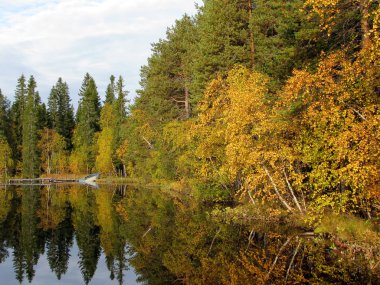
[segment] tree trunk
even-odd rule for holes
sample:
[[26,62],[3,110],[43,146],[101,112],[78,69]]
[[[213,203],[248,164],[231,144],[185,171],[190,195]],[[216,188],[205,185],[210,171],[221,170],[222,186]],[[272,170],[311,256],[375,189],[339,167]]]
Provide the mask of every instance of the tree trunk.
[[7,181],[8,172],[7,169],[7,164],[8,158],[6,154],[4,162],[4,168],[5,166],[4,171],[5,177],[5,181]]
[[[251,26],[250,24],[249,27],[249,35],[250,53],[250,57],[252,70],[254,68],[255,62],[254,55],[255,57],[255,48],[253,31],[252,30]],[[253,14],[253,2],[252,0],[248,0],[249,16],[249,25],[251,22],[251,21]]]
[[285,178],[288,188],[297,207],[301,214],[302,213],[303,213],[302,209],[298,201],[297,197],[296,197],[293,189],[289,181],[287,176],[286,171],[284,168],[283,171]]
[[47,174],[50,175],[51,173],[50,158],[50,156],[52,155],[48,154],[48,159]]
[[126,167],[124,163],[122,164],[123,168],[123,177],[126,177]]
[[185,87],[185,98],[184,102],[185,106],[185,119],[188,119],[190,116],[190,110],[189,95],[189,91],[186,85]]
[[275,191],[275,192],[279,199],[282,203],[287,209],[287,210],[292,212],[293,210],[293,208],[289,206],[289,205],[280,193],[276,185],[273,180],[273,179],[268,170],[264,165],[263,168],[267,175]]
[[361,25],[362,37],[362,41],[361,43],[362,49],[366,49],[369,45],[370,41],[369,36],[370,30],[368,18],[369,18],[368,4],[369,6],[368,0],[362,0],[360,1],[359,1],[361,16]]

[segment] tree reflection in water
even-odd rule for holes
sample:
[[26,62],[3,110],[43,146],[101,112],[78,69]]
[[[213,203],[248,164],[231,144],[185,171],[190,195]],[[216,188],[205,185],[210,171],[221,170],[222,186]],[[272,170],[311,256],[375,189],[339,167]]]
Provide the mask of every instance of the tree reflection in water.
[[41,255],[46,254],[49,266],[59,280],[66,274],[71,256],[70,252],[75,240],[78,246],[79,268],[85,284],[89,283],[95,274],[100,256],[104,253],[110,279],[119,284],[125,283],[124,274],[129,267],[134,269],[138,276],[138,281],[150,284],[322,284],[380,284],[379,261],[369,258],[364,250],[346,248],[319,236],[307,236],[297,233],[284,234],[274,231],[262,224],[246,225],[216,220],[210,213],[212,209],[181,197],[169,198],[160,191],[146,188],[139,189],[123,186],[103,186],[99,189],[92,189],[77,185],[37,188],[29,187],[0,189],[0,264],[11,257],[15,277],[20,283],[24,280],[32,281]]

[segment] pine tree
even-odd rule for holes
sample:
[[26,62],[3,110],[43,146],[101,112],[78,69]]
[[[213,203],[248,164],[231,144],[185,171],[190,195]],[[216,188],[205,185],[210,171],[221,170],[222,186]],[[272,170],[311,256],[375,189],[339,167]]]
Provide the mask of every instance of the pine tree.
[[252,64],[251,59],[251,53],[249,29],[249,23],[250,11],[249,6],[246,0],[228,0],[224,1],[216,0],[208,0],[200,10],[197,20],[197,31],[198,41],[195,49],[192,72],[193,78],[191,87],[194,94],[193,98],[194,104],[199,101],[208,82],[218,73],[226,74],[234,65],[241,64],[248,67]]
[[307,16],[302,11],[303,1],[298,0],[294,1],[268,0],[255,0],[254,7],[250,21],[250,30],[255,41],[254,65],[256,70],[263,72],[270,76],[275,80],[282,81],[292,74],[291,73],[296,64],[302,65],[306,58],[302,57],[302,62],[297,62],[301,54],[296,54],[297,49],[304,39],[300,32],[304,27],[300,23]]
[[38,137],[38,109],[41,107],[38,104],[39,99],[38,92],[36,92],[36,83],[33,76],[31,76],[28,82],[27,93],[24,112],[23,111],[22,130],[22,173],[24,177],[37,177],[40,171],[40,167],[39,156],[37,147]]

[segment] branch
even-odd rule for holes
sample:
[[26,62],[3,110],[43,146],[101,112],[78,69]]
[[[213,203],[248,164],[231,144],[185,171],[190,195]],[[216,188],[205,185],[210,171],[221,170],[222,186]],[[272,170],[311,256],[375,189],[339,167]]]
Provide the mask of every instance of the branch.
[[[211,157],[208,157],[209,161],[210,161],[212,166],[219,176],[220,178],[224,180],[224,178],[220,173],[218,169],[216,167]],[[218,182],[226,189],[224,190],[229,191],[228,187],[222,182]]]
[[271,183],[278,197],[283,204],[289,211],[293,211],[293,210],[282,196],[278,190],[276,185],[273,180],[267,168],[264,165],[262,166],[270,180]]
[[272,264],[267,274],[266,279],[268,279],[277,262],[280,255],[290,241],[291,239],[292,238],[288,238],[286,241],[281,247]]
[[306,213],[307,211],[307,210],[305,198],[304,194],[302,190],[303,189],[299,189],[301,193],[303,208]]
[[362,115],[358,109],[356,109],[349,104],[348,103],[344,103],[344,105],[352,109],[354,112],[355,113],[363,120],[365,121],[366,119],[364,115]]
[[302,209],[298,201],[298,200],[295,195],[292,187],[288,179],[285,169],[283,169],[283,171],[287,185],[291,193],[293,199],[297,207],[301,213],[303,213]]
[[249,188],[248,191],[247,190],[250,199],[253,205],[255,205],[255,202],[251,194]]
[[152,230],[152,226],[150,226],[147,231],[143,234],[142,238],[143,238]]
[[299,248],[301,244],[301,240],[300,240],[295,250],[291,260],[289,266],[287,270],[285,281],[286,283],[290,270],[292,265],[293,265],[296,254],[297,255]]
[[363,115],[356,109],[352,107],[351,108],[361,119],[365,121],[367,119],[363,116],[365,115]]
[[154,146],[143,136],[142,135],[143,140],[147,143],[150,149],[154,149]]
[[251,242],[251,241],[255,236],[254,228],[253,228],[250,233],[248,238],[248,242],[245,252],[247,252],[249,248],[249,246]]
[[180,100],[174,99],[176,98],[171,98],[172,100],[178,103],[186,103],[186,101]]
[[214,237],[208,251],[207,255],[208,257],[210,253],[214,243],[217,236],[221,230],[221,228],[219,228]]

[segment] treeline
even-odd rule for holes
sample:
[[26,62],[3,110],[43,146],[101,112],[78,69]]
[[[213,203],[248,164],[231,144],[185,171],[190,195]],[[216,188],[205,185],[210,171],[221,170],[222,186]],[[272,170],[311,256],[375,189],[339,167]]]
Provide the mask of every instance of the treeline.
[[[327,207],[340,211],[358,211],[370,217],[377,212],[379,205],[379,115],[380,73],[379,2],[374,0],[296,0],[292,1],[268,0],[206,0],[195,17],[184,16],[168,29],[166,38],[153,45],[148,64],[141,69],[141,88],[134,103],[126,115],[123,82],[112,77],[105,103],[101,108],[94,80],[86,74],[80,94],[81,98],[75,119],[69,103],[63,98],[60,112],[49,99],[48,108],[41,104],[32,77],[26,85],[21,77],[16,93],[16,101],[9,110],[5,98],[2,106],[4,122],[4,140],[12,147],[2,147],[4,169],[13,160],[16,172],[22,172],[24,176],[37,175],[41,172],[88,172],[96,169],[106,173],[122,172],[125,176],[157,180],[184,181],[200,199],[223,200],[240,195],[254,203],[265,201],[277,202],[291,212],[322,211]],[[58,98],[65,97],[67,86],[59,81],[52,91]]]
[[168,29],[166,38],[153,45],[153,53],[141,71],[141,89],[126,121],[124,139],[117,152],[127,169],[127,175],[159,180],[178,180],[190,185],[194,195],[202,199],[223,200],[239,195],[255,204],[264,201],[279,202],[286,210],[303,213],[309,211],[320,212],[328,207],[340,212],[353,211],[371,217],[379,206],[379,92],[380,88],[379,47],[379,1],[339,0],[335,1],[313,0],[282,1],[278,0],[207,0],[194,17],[185,16]]
[[71,103],[68,85],[60,77],[52,88],[48,99],[47,106],[42,102],[37,89],[37,85],[33,75],[28,79],[23,75],[18,79],[15,94],[15,100],[11,105],[6,97],[0,92],[0,155],[2,162],[0,166],[0,171],[3,177],[13,176],[36,177],[42,174],[87,173],[96,169],[107,174],[111,173],[115,175],[124,169],[112,150],[119,144],[122,124],[126,121],[127,90],[125,91],[124,81],[121,76],[116,80],[115,76],[110,76],[110,82],[107,88],[105,103],[101,104],[96,84],[93,78],[87,73],[84,78],[79,94],[79,102],[76,114]]

